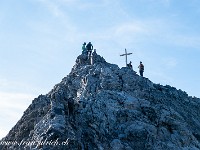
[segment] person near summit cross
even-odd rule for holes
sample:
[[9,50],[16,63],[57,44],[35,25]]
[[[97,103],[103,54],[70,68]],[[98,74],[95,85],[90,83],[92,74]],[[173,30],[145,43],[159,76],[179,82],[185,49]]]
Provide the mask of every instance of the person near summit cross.
[[138,66],[140,75],[141,76],[143,77],[144,67],[144,66],[140,60],[140,65]]
[[90,57],[93,49],[93,46],[90,41],[86,46],[87,51],[89,55]]
[[87,54],[86,43],[87,42],[84,42],[82,48],[82,54]]
[[129,69],[134,69],[132,67],[132,63],[131,60],[129,64],[127,64],[127,67],[131,68]]

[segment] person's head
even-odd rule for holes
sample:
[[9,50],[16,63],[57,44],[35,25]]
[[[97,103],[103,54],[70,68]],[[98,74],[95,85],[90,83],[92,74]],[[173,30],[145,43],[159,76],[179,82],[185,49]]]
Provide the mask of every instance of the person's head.
[[83,45],[86,45],[86,42],[84,42]]
[[130,65],[132,63],[130,60]]
[[140,64],[142,64],[142,62],[140,60]]

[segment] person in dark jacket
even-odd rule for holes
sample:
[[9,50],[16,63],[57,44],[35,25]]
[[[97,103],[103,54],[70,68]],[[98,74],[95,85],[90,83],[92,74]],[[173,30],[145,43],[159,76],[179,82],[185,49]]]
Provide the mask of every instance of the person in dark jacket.
[[93,49],[93,46],[90,41],[86,46],[87,51],[89,55],[90,57]]
[[140,60],[140,65],[138,66],[140,75],[141,76],[143,77],[144,67],[144,66]]
[[127,64],[127,67],[131,68],[129,69],[134,69],[132,67],[132,63],[131,60],[129,64]]

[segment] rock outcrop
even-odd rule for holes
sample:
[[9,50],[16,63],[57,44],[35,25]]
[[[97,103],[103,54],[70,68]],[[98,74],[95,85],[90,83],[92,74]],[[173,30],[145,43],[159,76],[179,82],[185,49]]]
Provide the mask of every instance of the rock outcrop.
[[33,100],[31,104],[24,113],[22,117],[10,131],[7,136],[0,141],[0,149],[3,150],[59,150],[200,150],[200,99],[188,96],[186,92],[177,89],[168,85],[164,86],[152,83],[149,79],[138,76],[135,71],[126,67],[120,69],[117,65],[108,63],[100,56],[94,53],[90,59],[84,55],[78,56],[76,63],[68,76],[64,77],[60,83],[55,86],[47,95],[41,95]]

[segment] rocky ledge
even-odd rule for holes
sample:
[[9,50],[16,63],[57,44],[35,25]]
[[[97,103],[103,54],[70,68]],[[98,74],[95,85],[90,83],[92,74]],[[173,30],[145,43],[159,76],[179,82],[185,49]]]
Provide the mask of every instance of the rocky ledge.
[[125,67],[121,68],[114,64],[107,63],[104,58],[93,52],[93,55],[89,58],[85,55],[78,56],[76,63],[69,74],[47,94],[34,99],[31,104],[24,113],[22,117],[10,131],[7,136],[0,141],[0,149],[5,150],[61,150],[200,150],[200,99],[188,96],[186,92],[177,89],[168,85],[164,86],[152,83],[149,79],[138,76],[135,71]]

